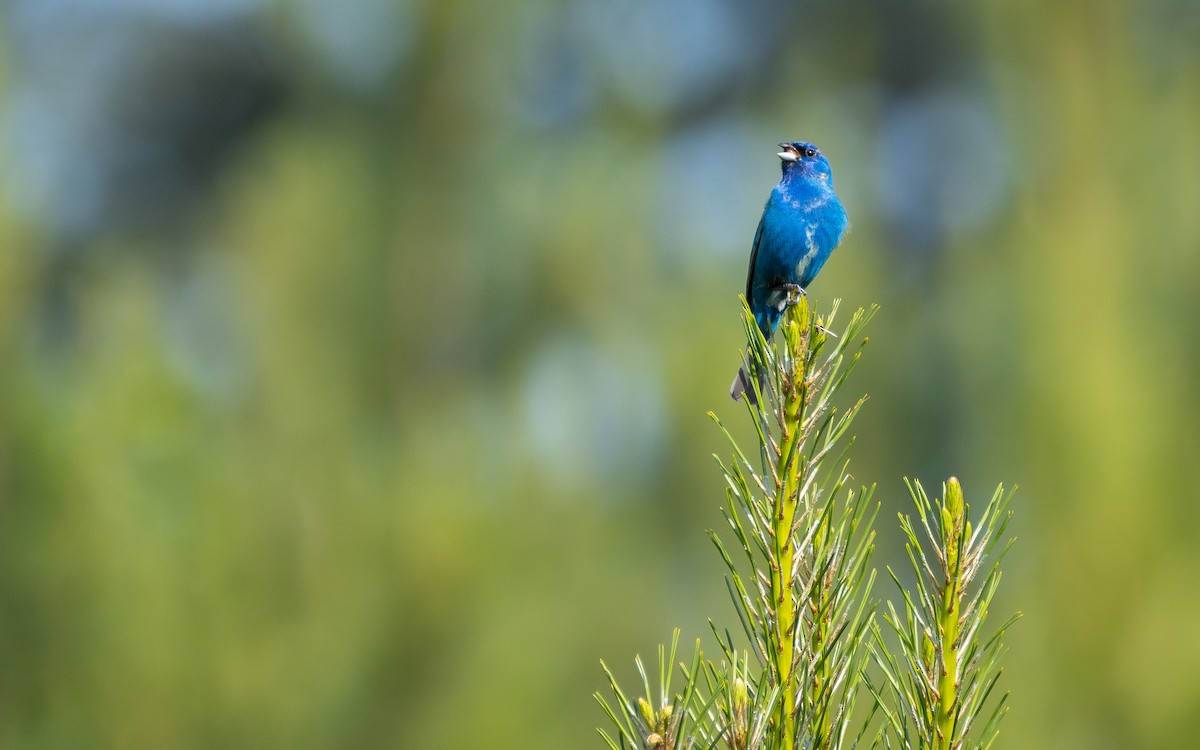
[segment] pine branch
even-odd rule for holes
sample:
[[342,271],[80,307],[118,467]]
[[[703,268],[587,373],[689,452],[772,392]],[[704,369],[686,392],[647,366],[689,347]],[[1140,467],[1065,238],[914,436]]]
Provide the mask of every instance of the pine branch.
[[[876,309],[857,310],[839,337],[829,333],[838,305],[822,320],[803,298],[783,314],[780,347],[764,339],[743,300],[749,386],[757,398],[746,401],[760,458],[756,465],[715,415],[709,413],[733,449],[730,460],[716,459],[725,480],[725,536],[710,530],[710,537],[727,570],[726,585],[749,650],[738,647],[731,632],[710,622],[722,659],[706,660],[698,643],[690,666],[676,663],[677,630],[668,649],[660,646],[657,693],[639,656],[642,697],[630,699],[602,661],[614,701],[595,696],[617,731],[600,733],[611,749],[852,750],[861,746],[933,750],[957,750],[990,747],[1006,709],[1006,695],[989,702],[998,680],[1003,635],[1015,616],[984,640],[980,633],[1001,577],[999,565],[1008,545],[990,562],[1007,527],[1009,496],[998,490],[973,528],[958,480],[948,481],[944,501],[931,501],[918,483],[909,483],[917,520],[901,514],[900,524],[915,582],[910,592],[891,568],[887,571],[901,592],[902,606],[888,602],[882,616],[899,648],[891,650],[875,617],[873,552],[876,506],[871,486],[854,491],[848,471],[849,430],[866,397],[841,410],[835,402],[867,341],[860,335]],[[672,694],[672,676],[679,666],[684,688]],[[859,709],[858,698],[864,688],[870,695],[869,707]]]
[[781,692],[769,724],[768,745],[773,748],[838,748],[848,739],[847,725],[854,705],[873,608],[866,606],[875,576],[868,565],[873,546],[871,490],[856,494],[847,485],[846,460],[839,448],[863,399],[842,413],[832,403],[861,352],[860,333],[875,310],[856,312],[840,338],[827,333],[837,311],[836,303],[827,321],[818,320],[804,298],[786,312],[781,327],[783,345],[778,349],[765,342],[748,310],[744,314],[750,370],[763,376],[750,378],[758,398],[747,402],[758,440],[763,469],[757,471],[718,420],[737,457],[730,466],[719,461],[728,483],[725,516],[741,553],[739,562],[715,533],[712,538],[727,567],[730,593],[746,635],[762,661],[769,685]]
[[890,653],[878,629],[875,633],[875,661],[885,676],[885,683],[870,688],[881,707],[895,701],[898,710],[883,709],[888,729],[903,747],[924,750],[957,750],[989,746],[995,739],[1008,695],[1000,696],[983,730],[973,733],[1000,675],[998,660],[1003,651],[1002,635],[1021,614],[1011,617],[982,645],[977,639],[1000,580],[999,564],[1009,546],[1005,546],[981,581],[977,580],[987,557],[1004,533],[1012,513],[1007,509],[1012,496],[999,487],[979,519],[979,526],[973,529],[960,483],[952,477],[944,487],[944,500],[931,501],[919,481],[909,483],[924,540],[908,517],[901,515],[901,526],[908,539],[906,547],[915,577],[915,598],[904,589],[895,573],[888,569],[905,599],[903,616],[890,601],[885,619],[900,645],[900,657]]

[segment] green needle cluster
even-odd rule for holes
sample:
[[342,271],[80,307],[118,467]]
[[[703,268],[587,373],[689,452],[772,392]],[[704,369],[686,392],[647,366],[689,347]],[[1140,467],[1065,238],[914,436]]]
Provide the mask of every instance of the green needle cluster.
[[736,457],[722,468],[727,484],[725,518],[737,545],[727,546],[716,533],[711,536],[727,566],[730,591],[745,634],[764,669],[765,686],[779,691],[768,730],[768,747],[790,750],[799,747],[843,747],[857,694],[870,613],[865,605],[875,576],[868,564],[873,547],[871,489],[856,492],[847,485],[846,434],[864,399],[841,411],[833,401],[867,341],[859,336],[875,310],[857,310],[841,336],[835,338],[827,331],[837,312],[836,304],[826,321],[816,318],[804,297],[788,311],[781,326],[783,345],[778,351],[763,340],[749,315],[745,320],[753,372],[768,373],[757,386],[757,405],[747,404],[757,428],[762,469],[757,469],[727,432]]
[[[910,485],[933,551],[924,553],[911,520],[900,518],[919,579],[914,595],[904,591],[904,618],[889,604],[884,618],[896,635],[897,652],[890,651],[875,616],[873,552],[875,543],[873,487],[852,488],[848,471],[849,429],[866,397],[840,409],[836,398],[868,341],[861,334],[876,309],[858,309],[836,337],[831,331],[838,307],[836,301],[826,317],[817,316],[804,296],[783,317],[780,346],[765,340],[745,306],[742,314],[748,341],[747,368],[757,398],[745,400],[759,450],[747,454],[715,415],[710,414],[734,451],[730,461],[718,460],[726,484],[725,533],[709,532],[726,568],[726,583],[740,626],[740,634],[710,623],[721,654],[716,661],[705,658],[698,641],[690,666],[679,664],[682,688],[672,693],[678,630],[669,650],[659,649],[659,687],[655,695],[640,658],[635,659],[645,696],[631,701],[605,666],[614,700],[596,696],[618,732],[600,732],[611,749],[661,750],[692,748],[841,750],[861,747],[962,748],[996,681],[1001,632],[979,644],[978,631],[999,581],[998,560],[975,586],[976,577],[1007,523],[1007,499],[998,492],[973,532],[959,485],[950,479],[945,503],[931,504],[918,483]],[[993,739],[1005,706],[1002,699],[979,736]]]
[[917,512],[917,522],[902,514],[899,521],[907,539],[906,549],[915,577],[911,594],[900,582],[899,576],[889,570],[904,599],[902,613],[890,601],[884,619],[898,642],[899,653],[891,652],[878,628],[875,633],[877,663],[883,676],[882,684],[871,688],[886,717],[885,726],[901,747],[940,750],[990,747],[996,738],[1000,721],[1007,710],[1005,693],[987,713],[985,706],[1003,670],[998,666],[1005,631],[1021,614],[1014,614],[987,637],[981,632],[1001,578],[1000,563],[1011,544],[1011,539],[995,554],[1012,513],[1008,508],[1012,495],[999,486],[974,527],[968,519],[969,510],[959,481],[951,477],[944,486],[943,499],[932,502],[919,482],[908,483]]

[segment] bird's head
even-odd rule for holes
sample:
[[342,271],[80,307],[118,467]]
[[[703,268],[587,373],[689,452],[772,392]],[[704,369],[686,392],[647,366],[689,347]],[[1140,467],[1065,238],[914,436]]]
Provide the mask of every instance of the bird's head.
[[827,159],[813,143],[798,141],[779,144],[782,150],[777,154],[782,161],[782,172],[785,177],[791,173],[832,183],[831,167]]

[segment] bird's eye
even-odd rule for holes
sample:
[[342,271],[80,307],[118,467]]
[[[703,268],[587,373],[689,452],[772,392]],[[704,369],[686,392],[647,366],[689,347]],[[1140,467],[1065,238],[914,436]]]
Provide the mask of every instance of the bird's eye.
[[816,150],[810,147],[805,149],[804,154],[805,156],[810,158],[816,155]]

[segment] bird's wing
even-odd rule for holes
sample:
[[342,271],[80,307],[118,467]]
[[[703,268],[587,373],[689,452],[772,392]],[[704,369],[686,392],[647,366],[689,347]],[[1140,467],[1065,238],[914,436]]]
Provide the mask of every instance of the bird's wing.
[[752,298],[752,286],[755,268],[756,260],[762,237],[766,220],[766,212],[764,211],[763,215],[760,219],[753,242],[748,269],[745,296],[748,305]]

